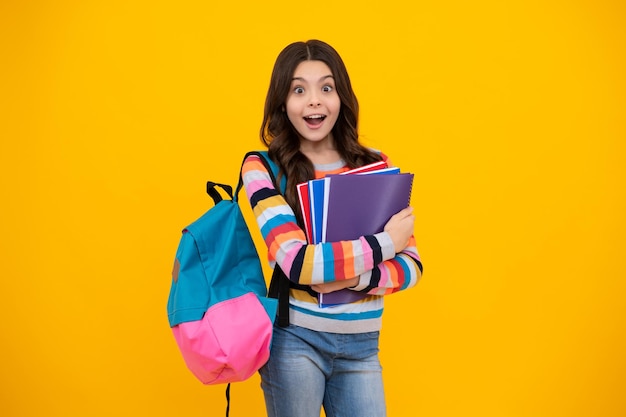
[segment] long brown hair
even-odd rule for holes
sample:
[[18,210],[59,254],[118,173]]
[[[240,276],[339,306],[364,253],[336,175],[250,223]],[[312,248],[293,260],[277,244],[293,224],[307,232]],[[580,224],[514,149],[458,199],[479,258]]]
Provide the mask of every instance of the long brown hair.
[[330,68],[341,103],[339,116],[332,130],[335,145],[340,156],[351,169],[382,159],[379,154],[360,144],[358,140],[358,118],[359,106],[343,61],[335,49],[326,43],[318,40],[309,40],[305,42],[296,42],[289,45],[281,51],[275,62],[265,103],[263,120],[260,132],[262,142],[268,147],[270,156],[280,167],[280,176],[285,175],[287,179],[285,198],[289,205],[293,208],[300,223],[301,219],[296,187],[297,184],[314,178],[314,168],[312,163],[300,150],[300,139],[295,129],[290,122],[284,109],[294,73],[298,65],[303,61],[312,60],[322,61]]

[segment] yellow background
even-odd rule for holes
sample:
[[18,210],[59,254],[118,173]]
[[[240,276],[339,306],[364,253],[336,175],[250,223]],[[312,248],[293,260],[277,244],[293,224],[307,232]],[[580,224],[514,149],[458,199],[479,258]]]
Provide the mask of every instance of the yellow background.
[[[397,165],[417,175],[412,201],[417,214],[416,234],[426,273],[417,288],[388,298],[381,347],[390,416],[626,416],[625,260],[626,12],[623,1],[405,1],[320,3],[177,1],[3,1],[0,5],[0,160],[2,285],[0,307],[0,416],[223,416],[223,386],[204,387],[186,370],[168,327],[165,310],[173,259],[181,229],[210,206],[203,187],[207,179],[234,183],[241,158],[246,150],[259,149],[258,130],[273,61],[289,42],[319,37],[335,46],[347,64],[361,107],[361,132],[365,144],[385,150]],[[264,416],[257,376],[234,387],[231,416]]]

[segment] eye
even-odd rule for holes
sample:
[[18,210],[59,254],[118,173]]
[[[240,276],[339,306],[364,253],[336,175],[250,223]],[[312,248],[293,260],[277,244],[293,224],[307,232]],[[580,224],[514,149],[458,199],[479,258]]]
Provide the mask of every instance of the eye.
[[294,93],[296,94],[300,94],[304,93],[304,88],[300,87],[295,87],[293,90]]
[[334,90],[333,86],[329,85],[324,85],[326,86],[322,87],[322,91],[325,92],[330,92]]

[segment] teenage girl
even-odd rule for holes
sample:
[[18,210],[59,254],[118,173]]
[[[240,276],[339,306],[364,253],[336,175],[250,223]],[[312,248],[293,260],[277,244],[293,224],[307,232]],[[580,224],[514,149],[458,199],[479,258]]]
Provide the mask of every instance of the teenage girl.
[[[358,104],[342,59],[330,45],[317,40],[289,44],[278,56],[271,77],[261,130],[261,139],[288,182],[284,196],[275,189],[269,174],[257,157],[251,155],[243,164],[244,186],[267,247],[270,264],[282,269],[291,282],[289,298],[289,327],[275,326],[269,362],[260,370],[268,417],[319,417],[323,405],[326,417],[384,417],[386,412],[378,345],[384,296],[414,286],[421,277],[422,267],[413,236],[414,218],[411,206],[394,215],[386,225],[383,232],[350,241],[308,244],[305,236],[296,189],[297,183],[342,172],[386,158],[384,154],[363,146],[357,141]],[[358,302],[323,308],[318,306],[316,295],[344,288],[367,293],[367,297]]]

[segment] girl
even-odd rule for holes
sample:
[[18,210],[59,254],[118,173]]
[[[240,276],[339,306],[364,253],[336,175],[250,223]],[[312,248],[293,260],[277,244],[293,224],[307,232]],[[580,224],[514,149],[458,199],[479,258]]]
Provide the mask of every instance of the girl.
[[[414,286],[421,276],[422,268],[413,237],[414,217],[410,207],[394,215],[386,225],[383,232],[351,241],[307,244],[295,185],[308,180],[342,172],[386,158],[384,154],[369,149],[358,143],[358,104],[342,59],[330,45],[317,40],[289,44],[278,56],[271,77],[261,130],[261,138],[269,150],[269,155],[280,168],[279,177],[286,176],[287,185],[284,197],[275,188],[269,174],[257,157],[251,155],[243,164],[244,186],[267,247],[270,263],[281,268],[292,283],[289,298],[289,327],[275,327],[269,361],[260,370],[268,417],[319,417],[322,405],[327,417],[383,417],[386,411],[378,349],[384,295]],[[344,288],[367,293],[367,297],[358,302],[323,308],[318,307],[316,293],[325,293]]]

